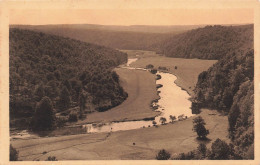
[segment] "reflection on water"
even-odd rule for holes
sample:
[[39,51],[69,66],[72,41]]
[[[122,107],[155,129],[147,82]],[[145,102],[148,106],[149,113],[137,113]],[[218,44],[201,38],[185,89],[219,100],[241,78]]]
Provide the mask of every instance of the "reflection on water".
[[189,95],[186,91],[183,90],[173,82],[177,79],[177,77],[169,73],[165,73],[159,72],[160,73],[157,73],[161,75],[161,79],[157,80],[155,84],[160,84],[164,85],[162,87],[158,89],[160,98],[157,104],[159,106],[158,110],[162,112],[160,116],[156,117],[155,121],[158,123],[161,117],[165,117],[167,121],[165,122],[169,122],[170,120],[169,116],[172,115],[176,117],[177,118],[182,116],[182,114],[184,118],[192,116],[192,112],[190,108],[192,103],[188,100],[190,96]]
[[[154,119],[157,125],[161,123],[159,118],[164,117],[166,120],[165,124],[170,122],[170,115],[174,116],[178,119],[175,120],[182,120],[188,117],[192,116],[192,112],[190,108],[192,103],[188,100],[189,96],[187,92],[183,90],[173,82],[178,78],[173,75],[168,73],[158,72],[157,74],[161,75],[161,79],[157,80],[155,84],[162,84],[163,86],[158,89],[160,98],[158,102],[152,104],[159,107],[156,111],[160,111],[162,113]],[[84,127],[88,133],[111,132],[123,130],[127,130],[138,129],[146,127],[153,127],[153,121],[144,121],[140,121],[118,122],[107,123],[103,124],[91,124],[83,125],[83,129]],[[147,69],[142,68],[138,68],[128,67],[131,63],[137,60],[137,58],[133,59],[128,59],[127,67],[122,67],[126,69],[131,69],[142,70],[147,71]]]
[[84,125],[83,128],[86,128],[86,132],[90,133],[105,132],[114,132],[124,130],[128,130],[137,129],[145,127],[151,127],[152,125],[152,121],[144,121],[140,120],[142,121],[138,121],[120,122],[116,122],[108,123],[100,125],[96,125],[90,124]]

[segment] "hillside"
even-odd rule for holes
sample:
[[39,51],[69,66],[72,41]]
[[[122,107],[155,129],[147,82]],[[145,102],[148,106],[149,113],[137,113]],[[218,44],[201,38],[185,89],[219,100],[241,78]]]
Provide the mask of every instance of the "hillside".
[[186,58],[212,59],[220,59],[230,52],[232,52],[239,48],[239,49],[244,46],[248,47],[248,44],[252,45],[253,40],[252,35],[253,37],[253,25],[231,26],[224,26],[217,25],[213,26],[208,26],[201,28],[195,29],[178,35],[172,36],[160,43],[156,44],[152,46],[158,51],[156,52],[161,53],[169,57]]
[[[195,91],[196,96],[194,100],[199,103],[201,107],[205,107],[213,109],[223,110],[228,114],[229,122],[229,135],[234,145],[237,146],[235,152],[245,159],[253,159],[254,133],[254,60],[253,37],[252,26],[245,26],[243,27],[236,27],[234,31],[244,31],[243,36],[242,34],[234,40],[230,38],[226,40],[235,41],[232,47],[237,49],[227,49],[219,61],[206,71],[202,72],[199,76]],[[204,45],[210,50],[211,41]]]
[[106,110],[111,107],[118,105],[126,99],[127,95],[119,84],[118,75],[112,69],[119,65],[127,61],[127,54],[108,48],[75,40],[42,33],[12,28],[10,30],[10,115],[10,119],[25,118],[31,117],[34,113],[36,104],[46,95],[51,99],[54,109],[59,112],[79,105],[83,98],[83,103],[89,103],[85,111],[91,111],[95,110],[102,111]]
[[22,29],[28,29],[42,32],[71,38],[86,42],[92,43],[118,49],[122,49],[143,50],[151,49],[151,45],[162,42],[170,36],[184,32],[201,26],[203,25],[185,26],[151,26],[139,25],[127,26],[93,25],[84,24],[80,25],[39,25],[35,26],[25,25],[12,25],[10,26]]

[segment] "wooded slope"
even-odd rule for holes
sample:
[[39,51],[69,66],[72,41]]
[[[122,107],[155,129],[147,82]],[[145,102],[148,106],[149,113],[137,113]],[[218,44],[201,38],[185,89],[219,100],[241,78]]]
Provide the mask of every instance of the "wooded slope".
[[167,39],[160,43],[155,44],[153,47],[160,53],[170,57],[190,58],[209,59],[220,59],[225,56],[229,53],[235,51],[240,48],[245,46],[252,45],[253,41],[253,25],[231,26],[224,26],[217,25],[213,26],[208,26],[201,28],[196,29],[180,34],[173,36],[171,36]]
[[[68,108],[78,106],[80,94],[84,91],[87,96],[87,100],[93,107],[91,108],[98,110],[106,110],[121,103],[127,96],[123,89],[119,84],[119,80],[118,75],[111,70],[118,65],[127,62],[127,54],[112,49],[67,38],[26,30],[11,28],[10,31],[10,113],[11,119],[21,117],[31,117],[34,112],[36,103],[40,101],[45,95],[51,99],[56,111],[66,110]],[[69,97],[66,102],[63,100]],[[65,106],[68,102],[69,104]]]

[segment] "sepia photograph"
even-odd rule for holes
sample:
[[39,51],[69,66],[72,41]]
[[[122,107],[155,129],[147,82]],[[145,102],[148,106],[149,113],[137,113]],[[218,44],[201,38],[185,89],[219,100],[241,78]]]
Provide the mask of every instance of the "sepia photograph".
[[19,161],[129,160],[154,160],[159,162],[182,160],[255,160],[256,156],[255,129],[255,94],[254,81],[255,51],[254,47],[255,21],[255,11],[253,7],[219,8],[185,8],[185,5],[177,8],[163,8],[167,3],[152,7],[132,7],[127,0],[121,2],[130,6],[121,7],[116,5],[111,8],[49,8],[32,7],[26,8],[15,8],[8,10],[7,34],[8,38],[8,75],[7,102],[9,109],[5,110],[8,118],[8,148],[9,162]]

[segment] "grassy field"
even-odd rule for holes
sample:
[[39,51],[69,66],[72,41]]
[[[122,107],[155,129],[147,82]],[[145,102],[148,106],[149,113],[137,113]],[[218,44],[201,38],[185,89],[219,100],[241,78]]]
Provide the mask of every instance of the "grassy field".
[[[184,89],[191,95],[193,95],[193,90],[196,84],[198,79],[198,75],[202,72],[206,70],[210,67],[215,63],[218,61],[216,60],[206,60],[194,59],[172,58],[166,57],[159,55],[154,52],[150,51],[130,50],[121,50],[121,51],[128,53],[128,58],[139,58],[136,62],[132,63],[131,66],[136,67],[146,67],[146,65],[151,64],[156,68],[160,67],[159,66],[168,68],[168,72],[169,72],[177,76],[178,79],[177,79],[175,83]],[[177,66],[177,69],[175,69],[175,66]]]
[[158,112],[153,111],[150,107],[151,101],[158,98],[155,81],[155,75],[145,71],[136,70],[132,70],[120,68],[116,68],[115,70],[118,74],[120,78],[120,82],[124,89],[128,94],[128,98],[120,105],[109,110],[104,112],[95,112],[87,115],[86,120],[80,121],[77,124],[96,122],[124,121],[133,120],[140,120],[146,118],[150,118],[158,115]]
[[[155,159],[155,156],[160,149],[165,149],[173,155],[183,152],[187,152],[197,148],[198,144],[202,143],[196,139],[196,134],[192,130],[192,121],[193,117],[186,120],[177,122],[163,126],[139,129],[136,130],[122,131],[111,133],[87,134],[65,136],[22,140],[12,140],[11,144],[19,150],[19,160],[46,160],[48,156],[55,156],[59,160],[78,160],[119,159]],[[208,148],[210,147],[212,142],[217,138],[220,138],[228,142],[227,134],[228,135],[227,129],[228,123],[227,117],[220,114],[217,111],[204,109],[200,115],[205,119],[206,127],[210,133],[208,137],[211,141],[205,142]]]

